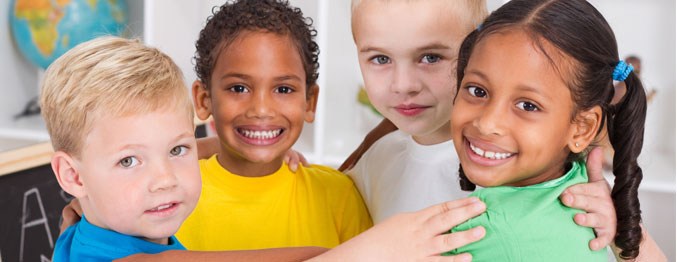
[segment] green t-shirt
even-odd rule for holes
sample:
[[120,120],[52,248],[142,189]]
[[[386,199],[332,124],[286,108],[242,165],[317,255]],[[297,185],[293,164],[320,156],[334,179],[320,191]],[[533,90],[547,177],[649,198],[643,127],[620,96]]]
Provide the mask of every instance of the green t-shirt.
[[591,251],[587,243],[595,237],[592,229],[576,225],[572,217],[581,211],[564,206],[559,199],[559,195],[568,187],[572,185],[587,182],[587,173],[584,162],[574,162],[568,172],[563,176],[557,179],[534,185],[522,187],[501,186],[481,189],[471,194],[480,198],[487,206],[486,212],[453,228],[451,232],[463,231],[481,225],[485,227],[486,233],[485,237],[479,241],[443,254],[451,255],[469,252],[473,257],[473,262],[486,261],[608,261],[604,248],[600,251]]

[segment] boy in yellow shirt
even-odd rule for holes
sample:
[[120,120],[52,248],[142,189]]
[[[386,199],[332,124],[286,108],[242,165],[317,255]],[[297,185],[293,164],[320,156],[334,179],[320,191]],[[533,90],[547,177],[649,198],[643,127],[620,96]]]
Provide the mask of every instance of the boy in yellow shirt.
[[313,122],[318,93],[317,78],[319,48],[313,39],[315,31],[311,29],[299,9],[279,1],[237,1],[222,6],[208,21],[197,42],[196,71],[199,79],[192,85],[197,116],[202,119],[213,117],[220,142],[219,153],[199,162],[204,186],[198,204],[176,235],[189,250],[240,250],[296,246],[309,246],[334,247],[369,228],[372,223],[362,199],[350,179],[338,171],[322,166],[300,167],[293,173],[283,161],[285,154],[297,140],[305,122]]

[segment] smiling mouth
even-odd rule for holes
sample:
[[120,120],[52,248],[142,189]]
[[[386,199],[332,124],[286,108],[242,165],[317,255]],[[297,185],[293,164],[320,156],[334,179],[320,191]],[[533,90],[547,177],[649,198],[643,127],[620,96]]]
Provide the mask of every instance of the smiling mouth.
[[152,209],[147,210],[151,212],[163,211],[163,210],[171,208],[177,204],[175,203],[170,203],[162,205],[156,207]]
[[178,202],[169,202],[171,203],[162,204],[155,207],[151,209],[145,211],[146,214],[148,214],[160,217],[164,217],[171,216],[175,213],[178,208],[180,203]]
[[485,158],[493,160],[500,160],[505,159],[511,157],[515,155],[514,153],[506,153],[487,151],[482,149],[470,143],[469,143],[471,151],[477,155],[482,157]]
[[237,132],[241,135],[245,137],[250,139],[261,140],[265,140],[274,139],[280,136],[284,131],[284,129],[262,130],[250,130],[242,128],[236,128]]

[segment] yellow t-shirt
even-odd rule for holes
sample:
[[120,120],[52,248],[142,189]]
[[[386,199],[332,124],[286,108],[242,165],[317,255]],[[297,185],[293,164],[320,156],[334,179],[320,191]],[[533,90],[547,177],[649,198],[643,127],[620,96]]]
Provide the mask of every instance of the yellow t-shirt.
[[267,176],[253,178],[234,175],[218,164],[216,155],[207,160],[200,160],[200,167],[202,175],[202,192],[196,208],[175,235],[188,250],[241,250],[297,246],[318,246],[330,248],[344,242],[372,226],[372,222],[367,210],[358,192],[349,178],[340,172],[325,166],[314,165],[310,167],[299,166],[299,170],[295,173],[291,172],[286,164],[273,174]]

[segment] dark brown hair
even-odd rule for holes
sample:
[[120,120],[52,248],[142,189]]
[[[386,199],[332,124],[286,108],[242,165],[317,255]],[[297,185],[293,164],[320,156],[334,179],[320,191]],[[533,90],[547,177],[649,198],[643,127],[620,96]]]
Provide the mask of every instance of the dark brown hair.
[[[460,49],[457,72],[459,88],[469,59],[475,45],[488,35],[509,29],[519,29],[527,33],[546,56],[550,57],[543,46],[542,41],[547,41],[565,56],[570,57],[573,62],[573,69],[569,76],[564,77],[571,92],[576,111],[590,109],[596,106],[601,107],[603,114],[602,122],[606,124],[610,140],[615,152],[613,163],[613,171],[615,179],[612,195],[618,222],[615,243],[622,251],[621,258],[629,259],[637,257],[642,236],[640,225],[641,219],[640,205],[637,191],[643,175],[636,161],[642,148],[646,108],[646,100],[644,90],[638,77],[632,72],[624,81],[627,87],[627,94],[616,104],[610,104],[614,94],[612,74],[619,60],[617,45],[614,34],[604,17],[590,4],[584,0],[513,0],[493,12],[478,29],[470,33],[464,41]],[[465,190],[474,190],[475,186],[467,178],[460,167],[461,187]],[[572,153],[568,160],[583,159],[583,154],[576,155]]]
[[220,7],[215,7],[212,15],[207,19],[207,23],[200,33],[196,43],[195,68],[197,76],[202,83],[209,87],[212,74],[218,57],[221,51],[226,49],[243,31],[259,31],[270,32],[290,36],[300,55],[306,75],[306,90],[315,84],[318,77],[319,61],[318,63],[319,47],[313,38],[318,34],[312,26],[312,19],[304,17],[301,9],[290,6],[288,1],[270,0],[238,0],[228,2]]

